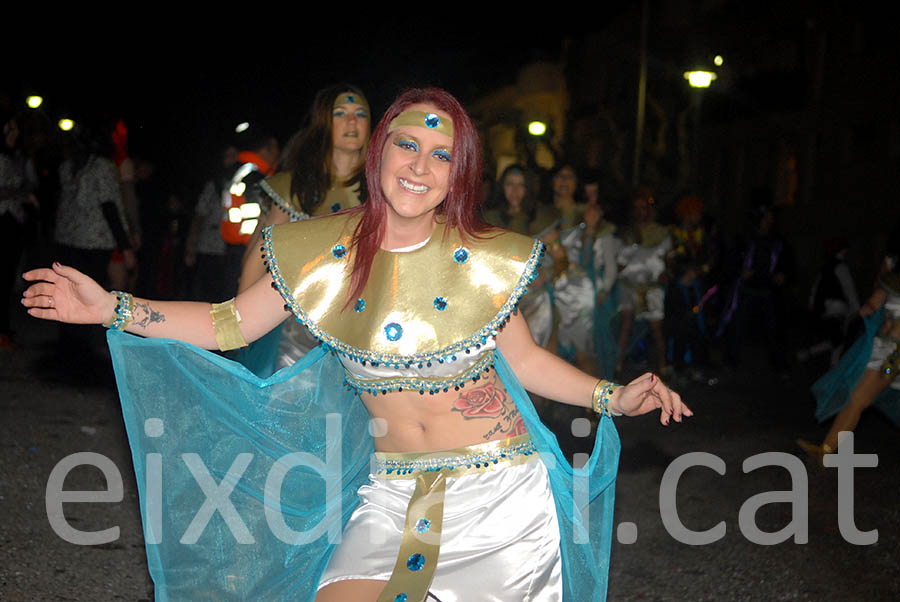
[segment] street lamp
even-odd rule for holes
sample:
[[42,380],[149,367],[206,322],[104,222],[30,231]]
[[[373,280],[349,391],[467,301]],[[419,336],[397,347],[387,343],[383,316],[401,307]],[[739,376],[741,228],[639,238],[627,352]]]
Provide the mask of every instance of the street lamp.
[[250,126],[249,122],[240,122],[235,128],[235,132],[237,133],[241,133],[247,130]]
[[684,72],[684,77],[693,88],[708,88],[712,82],[717,78],[717,75],[713,72],[701,70],[690,71]]
[[26,105],[32,109],[36,109],[42,105],[43,101],[43,97],[36,95],[31,95],[26,98]]
[[529,133],[534,136],[541,136],[545,134],[547,129],[546,124],[540,121],[533,121],[529,123],[528,128]]
[[58,121],[58,126],[60,130],[65,131],[71,131],[74,127],[74,121],[67,118],[63,118]]

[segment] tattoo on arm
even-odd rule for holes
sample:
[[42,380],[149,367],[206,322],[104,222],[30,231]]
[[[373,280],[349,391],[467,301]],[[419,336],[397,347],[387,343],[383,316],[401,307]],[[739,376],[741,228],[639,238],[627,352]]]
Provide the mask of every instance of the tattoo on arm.
[[151,324],[165,322],[166,319],[164,314],[151,308],[149,302],[135,304],[133,324],[142,328],[146,328]]
[[496,376],[492,376],[490,382],[461,391],[459,395],[453,402],[452,410],[461,413],[464,420],[487,419],[496,421],[493,427],[483,435],[484,440],[489,440],[498,433],[513,436],[526,433],[523,421],[515,404],[505,389],[496,385]]

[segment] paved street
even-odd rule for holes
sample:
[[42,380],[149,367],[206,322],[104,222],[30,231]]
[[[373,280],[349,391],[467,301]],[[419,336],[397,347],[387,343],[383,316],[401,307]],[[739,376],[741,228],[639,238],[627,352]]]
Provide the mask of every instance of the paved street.
[[[623,448],[617,490],[615,523],[634,522],[638,533],[635,543],[613,543],[609,601],[755,600],[886,601],[900,600],[900,448],[896,428],[875,412],[866,414],[857,430],[856,452],[878,454],[878,467],[854,470],[853,519],[859,531],[878,530],[875,545],[853,545],[842,538],[838,517],[838,470],[818,468],[804,459],[802,475],[808,479],[808,543],[755,544],[743,534],[738,520],[742,504],[759,493],[805,488],[801,481],[792,483],[787,469],[772,465],[744,474],[742,461],[765,451],[796,455],[795,437],[820,438],[826,430],[812,420],[813,402],[806,391],[814,375],[809,368],[798,368],[791,382],[775,381],[758,354],[747,353],[749,364],[714,387],[690,384],[682,391],[697,415],[686,423],[662,428],[654,417],[617,420]],[[103,358],[67,366],[73,358],[60,358],[54,353],[55,325],[27,323],[18,327],[25,337],[25,348],[0,359],[0,600],[152,600],[152,585],[146,572],[136,490],[111,371]],[[65,517],[74,528],[96,530],[118,525],[121,534],[114,543],[96,546],[75,546],[58,537],[50,527],[43,495],[52,469],[66,455],[87,451],[106,455],[118,468],[124,480],[124,499],[118,503],[66,504]],[[660,517],[659,492],[663,474],[675,459],[691,451],[713,454],[724,462],[724,476],[702,465],[686,469],[677,487],[677,517],[688,530],[705,531],[724,521],[725,537],[706,545],[685,545],[668,533]],[[793,519],[789,503],[764,504],[755,515],[755,525],[764,532],[778,532]],[[100,471],[83,467],[71,471],[64,488],[76,490],[105,489]],[[579,444],[560,427],[561,438],[570,446]]]

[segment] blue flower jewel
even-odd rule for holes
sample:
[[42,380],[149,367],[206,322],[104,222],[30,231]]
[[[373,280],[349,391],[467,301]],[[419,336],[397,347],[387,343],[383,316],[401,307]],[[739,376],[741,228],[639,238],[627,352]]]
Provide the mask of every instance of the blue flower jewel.
[[332,249],[332,253],[335,258],[340,259],[346,255],[347,251],[346,247],[342,244],[336,244]]
[[430,527],[430,520],[423,518],[421,518],[416,522],[415,527],[416,531],[420,533],[424,533],[428,531]]
[[469,257],[469,253],[467,249],[463,247],[455,249],[453,256],[454,260],[458,263],[465,263]]
[[362,298],[358,298],[354,306],[353,310],[357,313],[362,312],[365,308],[366,304],[364,299]]
[[433,129],[438,127],[441,121],[438,115],[434,113],[428,113],[425,118],[425,125],[429,128]]
[[417,571],[421,569],[425,566],[426,562],[425,556],[419,553],[415,553],[408,558],[407,563],[407,568],[411,571]]
[[391,341],[395,341],[399,340],[402,336],[403,332],[401,325],[397,323],[393,322],[385,326],[384,330],[386,335],[387,339]]
[[336,202],[330,206],[330,209],[332,213],[340,211],[342,207],[340,203]]
[[394,598],[394,602],[407,602],[409,596],[405,593],[398,593]]
[[435,308],[439,311],[444,311],[447,307],[448,303],[445,297],[439,296],[435,298],[433,303]]
[[349,103],[355,103],[355,97],[352,95],[347,95],[346,97],[346,101]]

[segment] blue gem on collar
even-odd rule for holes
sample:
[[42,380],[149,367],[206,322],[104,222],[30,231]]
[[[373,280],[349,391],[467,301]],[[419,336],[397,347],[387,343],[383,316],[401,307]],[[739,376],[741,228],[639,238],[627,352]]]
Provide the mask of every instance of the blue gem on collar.
[[342,244],[336,244],[332,249],[332,253],[335,258],[340,259],[346,255],[347,251],[346,247]]
[[454,260],[458,263],[465,263],[469,257],[469,253],[467,249],[463,247],[455,249],[453,256]]
[[366,306],[365,300],[362,298],[358,298],[354,306],[353,310],[357,313],[362,312],[365,308],[365,304]]
[[402,337],[403,331],[401,325],[395,322],[392,322],[385,326],[384,330],[386,336],[388,340],[393,342],[398,340]]
[[425,566],[426,562],[425,556],[419,553],[415,553],[410,556],[407,561],[407,568],[411,571],[416,571],[420,570]]
[[349,103],[355,103],[355,97],[352,95],[347,95],[346,97],[346,101]]
[[409,596],[405,593],[398,593],[394,598],[394,602],[407,602]]
[[330,206],[330,208],[332,213],[340,211],[342,207],[340,203],[336,202]]
[[435,298],[433,303],[435,308],[439,311],[444,311],[447,307],[448,303],[445,297],[439,296]]
[[433,129],[438,127],[440,124],[440,118],[437,114],[433,113],[428,113],[425,118],[425,125],[429,128]]
[[415,525],[415,530],[420,533],[424,533],[428,531],[430,527],[430,521],[425,518],[420,518]]

